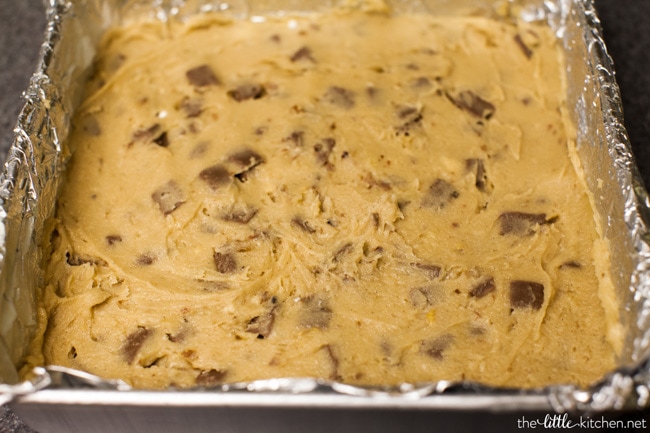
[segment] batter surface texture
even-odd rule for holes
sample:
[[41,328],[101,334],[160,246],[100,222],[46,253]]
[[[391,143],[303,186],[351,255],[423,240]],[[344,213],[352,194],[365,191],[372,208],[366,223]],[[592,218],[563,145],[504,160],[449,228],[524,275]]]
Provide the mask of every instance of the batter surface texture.
[[551,31],[543,25],[499,21],[486,18],[446,18],[347,11],[255,22],[230,20],[208,15],[183,23],[140,23],[110,31],[105,37],[68,145],[71,161],[46,242],[48,257],[42,307],[42,329],[29,363],[65,365],[146,388],[206,386],[274,377],[317,377],[357,384],[392,384],[441,380],[472,380],[494,385],[528,387],[567,382],[587,385],[615,366],[615,306],[602,302],[614,292],[606,272],[596,266],[606,255],[574,151],[573,134],[566,113],[563,57]]

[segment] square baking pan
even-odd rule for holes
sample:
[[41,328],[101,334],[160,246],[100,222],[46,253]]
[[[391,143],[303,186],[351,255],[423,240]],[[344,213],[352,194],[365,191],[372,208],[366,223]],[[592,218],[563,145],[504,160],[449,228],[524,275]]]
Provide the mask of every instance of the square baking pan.
[[[394,388],[364,388],[316,379],[277,379],[224,385],[210,390],[152,391],[133,390],[121,381],[108,381],[82,372],[55,366],[37,367],[31,380],[22,382],[17,372],[37,325],[37,288],[42,280],[40,243],[46,220],[51,216],[67,156],[63,144],[70,129],[70,120],[82,97],[83,85],[90,73],[98,42],[106,29],[143,15],[163,19],[181,19],[198,13],[215,12],[242,19],[282,11],[304,13],[330,7],[338,2],[276,0],[272,1],[91,0],[77,1],[49,0],[47,9],[48,27],[39,65],[27,93],[27,102],[20,115],[16,137],[1,179],[0,238],[1,242],[0,305],[0,403],[10,402],[17,413],[40,432],[191,431],[213,431],[216,425],[226,431],[356,431],[363,425],[367,431],[431,431],[430,422],[451,423],[459,428],[468,426],[467,411],[473,411],[473,425],[479,422],[476,413],[531,414],[579,411],[594,412],[643,408],[650,405],[650,295],[648,233],[648,198],[635,165],[623,125],[619,91],[592,0],[455,1],[445,0],[389,1],[396,11],[412,11],[437,15],[488,14],[503,7],[523,20],[547,22],[554,30],[565,52],[567,65],[568,105],[577,133],[577,150],[610,248],[614,264],[612,278],[619,291],[620,319],[627,332],[618,368],[588,388],[566,383],[533,390],[496,388],[474,383],[445,381]],[[501,430],[496,424],[483,428]]]

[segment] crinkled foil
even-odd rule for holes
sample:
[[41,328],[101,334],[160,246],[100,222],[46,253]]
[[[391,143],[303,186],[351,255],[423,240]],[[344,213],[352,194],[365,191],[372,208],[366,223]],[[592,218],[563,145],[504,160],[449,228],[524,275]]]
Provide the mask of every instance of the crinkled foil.
[[[164,405],[180,401],[174,396],[183,395],[183,404],[216,405],[237,401],[245,405],[262,404],[290,405],[379,407],[541,409],[593,411],[650,407],[650,234],[647,228],[650,217],[650,201],[637,170],[623,123],[620,96],[592,0],[512,0],[508,1],[452,0],[393,0],[388,2],[394,10],[439,14],[512,14],[527,20],[545,20],[552,26],[566,51],[567,66],[568,104],[577,133],[577,148],[611,252],[613,261],[612,278],[619,289],[620,317],[627,333],[619,368],[586,390],[573,385],[560,385],[534,390],[500,389],[462,382],[440,382],[391,388],[366,388],[312,379],[277,379],[225,385],[208,391],[162,391],[149,396]],[[372,4],[374,0],[256,0],[75,0],[47,0],[48,26],[38,68],[25,95],[26,102],[18,120],[15,139],[0,179],[0,383],[0,404],[18,398],[56,404],[65,391],[86,389],[82,402],[92,400],[97,404],[135,404],[129,386],[119,381],[106,381],[86,373],[59,367],[36,368],[32,380],[20,383],[17,369],[35,330],[38,314],[36,298],[42,280],[40,243],[44,222],[52,213],[61,176],[66,160],[61,144],[67,137],[71,115],[80,101],[84,81],[91,69],[95,48],[104,30],[144,14],[164,20],[183,18],[197,13],[214,12],[242,18],[286,11],[310,12],[344,3],[349,6]]]

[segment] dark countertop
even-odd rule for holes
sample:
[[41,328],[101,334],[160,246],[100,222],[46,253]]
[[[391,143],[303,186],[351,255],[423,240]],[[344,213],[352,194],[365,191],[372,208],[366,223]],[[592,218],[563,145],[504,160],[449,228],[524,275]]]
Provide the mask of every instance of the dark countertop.
[[[650,27],[646,24],[650,13],[650,2],[646,0],[596,0],[609,51],[614,59],[625,112],[625,122],[639,167],[646,185],[650,185]],[[35,69],[45,24],[43,0],[0,0],[0,160],[2,162],[13,137],[12,130],[22,105],[21,94],[28,86],[30,76]],[[8,407],[0,407],[0,432],[25,433],[34,433],[17,418]],[[644,419],[650,421],[650,409],[630,416],[634,419]],[[511,425],[503,425],[503,431],[516,429],[514,421]]]

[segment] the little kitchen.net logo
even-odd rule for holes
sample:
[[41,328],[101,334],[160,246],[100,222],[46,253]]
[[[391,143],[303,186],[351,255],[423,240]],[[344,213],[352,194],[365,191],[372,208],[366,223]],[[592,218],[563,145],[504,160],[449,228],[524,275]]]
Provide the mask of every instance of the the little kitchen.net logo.
[[565,414],[546,414],[544,418],[530,418],[523,416],[517,419],[517,428],[524,429],[534,429],[538,428],[543,429],[547,428],[560,429],[640,429],[647,430],[647,424],[645,419],[627,420],[611,420],[607,419],[603,416],[597,417],[580,416],[579,418],[570,418],[566,412]]

